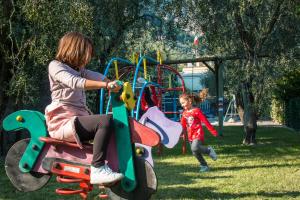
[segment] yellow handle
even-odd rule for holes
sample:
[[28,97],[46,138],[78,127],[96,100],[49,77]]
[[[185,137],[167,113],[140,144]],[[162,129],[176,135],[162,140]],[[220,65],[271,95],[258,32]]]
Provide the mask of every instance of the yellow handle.
[[139,59],[139,54],[137,53],[135,53],[135,64],[137,64]]
[[135,60],[136,62],[135,56],[135,52],[133,52],[132,55],[131,60],[133,64],[137,64],[136,63]]
[[114,63],[116,76],[116,80],[119,80],[119,76],[118,69],[117,60],[115,60]]
[[144,77],[146,81],[147,79],[147,69],[146,60],[144,57],[143,61],[144,67]]
[[162,59],[161,54],[159,50],[157,50],[157,62],[158,60],[159,64],[162,64]]
[[123,90],[120,97],[121,97],[121,99],[125,104],[125,106],[128,110],[132,110],[135,106],[136,100],[134,96],[134,94],[132,90],[131,84],[129,82],[125,82],[123,85]]

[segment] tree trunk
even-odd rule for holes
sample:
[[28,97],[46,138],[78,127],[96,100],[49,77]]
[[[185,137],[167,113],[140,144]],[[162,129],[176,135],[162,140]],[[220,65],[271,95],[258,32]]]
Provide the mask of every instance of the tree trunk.
[[253,95],[249,88],[250,83],[245,82],[240,85],[240,91],[237,95],[237,106],[239,115],[242,120],[245,134],[245,137],[242,143],[248,145],[252,145],[256,144],[256,138],[257,120],[255,108]]
[[242,122],[243,123],[244,123],[243,119],[244,115],[244,108],[242,99],[242,95],[239,90],[238,93],[236,95],[236,101],[237,111],[240,118]]

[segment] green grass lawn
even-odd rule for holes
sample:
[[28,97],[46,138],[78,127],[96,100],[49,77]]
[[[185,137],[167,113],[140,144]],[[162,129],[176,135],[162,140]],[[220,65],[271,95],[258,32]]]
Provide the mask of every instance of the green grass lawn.
[[[173,149],[164,149],[162,156],[157,156],[155,148],[153,152],[155,161],[155,170],[159,184],[157,193],[151,199],[300,199],[300,133],[283,128],[259,127],[257,133],[258,145],[254,146],[245,146],[241,145],[243,135],[241,127],[224,127],[224,138],[214,138],[210,134],[206,134],[206,143],[214,147],[218,155],[218,161],[212,161],[209,157],[205,157],[212,170],[204,173],[199,173],[199,166],[196,160],[189,151],[186,155],[182,155],[181,150],[181,144],[179,144]],[[59,196],[55,194],[55,188],[63,186],[55,181],[54,177],[47,186],[38,191],[27,193],[18,192],[11,184],[6,176],[4,169],[4,163],[2,158],[1,162],[0,179],[0,199],[20,199],[24,200],[47,199],[80,199],[79,197],[73,196]],[[98,199],[96,190],[89,197],[89,199]]]

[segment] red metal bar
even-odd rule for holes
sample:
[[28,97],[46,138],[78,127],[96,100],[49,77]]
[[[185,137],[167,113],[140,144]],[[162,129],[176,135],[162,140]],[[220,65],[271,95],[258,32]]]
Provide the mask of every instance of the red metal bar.
[[94,186],[90,184],[89,181],[86,181],[78,179],[73,179],[70,177],[62,177],[58,176],[57,179],[58,182],[65,183],[74,183],[79,182],[80,189],[77,189],[61,188],[56,189],[56,193],[62,195],[70,195],[79,194],[83,200],[87,199],[88,193],[88,192],[92,191],[93,187]]
[[71,177],[66,178],[66,177],[57,176],[56,179],[57,182],[62,183],[79,183],[83,181],[83,179],[69,178]]
[[[51,169],[51,172],[60,176],[64,176],[69,177],[75,179],[81,179],[85,181],[89,181],[90,179],[90,171],[89,167],[85,166],[76,165],[67,163],[55,162],[54,162]],[[61,178],[60,180],[62,180]]]
[[158,68],[159,68],[163,67],[161,68],[166,69],[174,73],[180,78],[182,85],[182,90],[184,94],[185,90],[185,85],[183,77],[181,75],[177,70],[170,66],[163,64],[159,65],[158,64]]
[[[157,68],[157,81],[159,85],[163,86],[162,83],[163,85],[162,80],[162,74],[163,72],[161,70],[161,65],[158,65]],[[158,107],[161,111],[162,109],[162,88],[159,87],[158,90],[158,96],[157,94],[158,102]],[[157,153],[159,155],[161,155],[162,151],[162,145],[160,142],[158,146]]]
[[82,189],[74,190],[75,189],[63,188],[58,188],[57,190],[56,188],[56,193],[62,195],[71,195],[83,193],[86,192]]
[[99,194],[99,198],[104,199],[108,199],[110,197],[106,194]]
[[[40,137],[39,140],[44,142],[47,143],[57,145],[64,145],[72,147],[80,148],[78,144],[75,142],[70,142],[62,140],[54,139],[56,138],[46,137]],[[92,150],[92,145],[90,144],[84,144],[83,147],[86,148],[91,148]]]
[[177,87],[175,88],[164,88],[160,89],[163,91],[161,92],[172,91],[183,91],[183,88],[181,87]]
[[182,149],[182,153],[185,154],[186,154],[186,144],[187,138],[186,134],[182,134],[181,137],[183,140]]
[[98,195],[100,199],[108,199],[109,196],[108,195],[105,190],[105,187],[103,186],[99,186],[100,192],[100,194]]
[[182,112],[176,111],[177,112],[171,111],[166,111],[163,113],[168,114],[180,114]]
[[[120,74],[119,79],[122,80],[122,78],[126,76],[128,73],[136,71],[135,70],[135,66],[130,66],[122,68],[119,70]],[[128,78],[127,76],[126,78]]]

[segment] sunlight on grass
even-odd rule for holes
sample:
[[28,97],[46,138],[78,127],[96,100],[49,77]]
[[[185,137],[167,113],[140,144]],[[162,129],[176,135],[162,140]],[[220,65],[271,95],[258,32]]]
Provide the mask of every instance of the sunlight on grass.
[[[259,128],[257,132],[258,145],[254,146],[245,146],[241,145],[243,135],[241,127],[225,127],[224,134],[224,138],[218,139],[214,138],[210,134],[206,134],[206,144],[214,147],[218,155],[218,161],[212,161],[209,157],[205,157],[210,167],[210,172],[199,173],[199,165],[189,150],[187,154],[183,155],[181,149],[181,141],[175,148],[171,149],[164,148],[161,156],[158,156],[154,147],[153,151],[155,170],[158,181],[158,190],[152,199],[244,199],[300,199],[300,133],[282,128]],[[1,160],[0,183],[0,199],[6,200],[13,199],[31,200],[40,199],[81,199],[77,196],[60,196],[55,194],[55,189],[64,185],[56,183],[54,177],[48,185],[39,191],[28,193],[23,193],[16,191],[8,180],[5,173],[3,160]],[[96,189],[89,197],[89,199],[98,199]]]
[[281,128],[259,128],[257,135],[259,142],[257,146],[245,146],[241,145],[243,135],[240,127],[225,127],[225,137],[220,140],[216,140],[207,133],[207,144],[213,146],[218,154],[218,159],[215,163],[209,157],[205,157],[211,168],[210,172],[202,173],[198,173],[199,167],[196,159],[192,157],[190,152],[186,155],[181,154],[180,144],[173,150],[166,149],[162,157],[155,156],[155,167],[159,182],[159,190],[153,199],[289,199],[300,198],[300,160],[299,156],[300,150],[300,134]]

